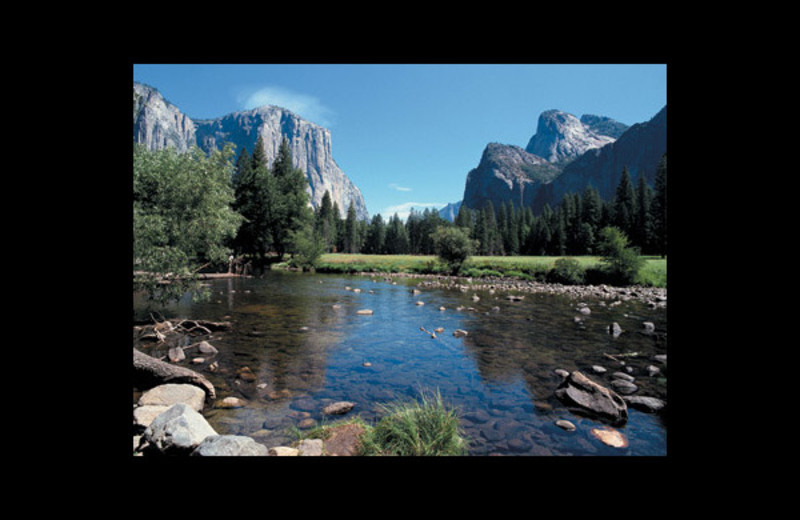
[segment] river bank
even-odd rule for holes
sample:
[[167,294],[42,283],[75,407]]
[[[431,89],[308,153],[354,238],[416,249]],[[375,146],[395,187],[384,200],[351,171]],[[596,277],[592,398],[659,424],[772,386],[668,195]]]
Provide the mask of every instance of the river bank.
[[509,299],[524,297],[524,294],[557,294],[579,299],[596,299],[610,301],[639,301],[653,308],[667,308],[667,288],[647,287],[638,285],[619,287],[605,284],[595,285],[570,285],[532,281],[509,277],[482,277],[478,278],[458,276],[414,273],[379,273],[362,271],[350,274],[378,279],[391,283],[397,283],[397,279],[406,280],[419,280],[416,284],[419,288],[434,289],[456,290],[466,293],[471,292],[487,292],[491,294],[502,293]]

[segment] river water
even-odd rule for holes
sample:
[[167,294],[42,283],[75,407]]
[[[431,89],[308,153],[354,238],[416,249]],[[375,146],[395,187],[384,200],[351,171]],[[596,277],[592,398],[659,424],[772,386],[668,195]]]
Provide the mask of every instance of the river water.
[[[628,408],[629,420],[616,428],[628,441],[626,448],[607,446],[590,432],[607,424],[564,405],[553,394],[562,378],[554,370],[578,370],[607,387],[612,373],[626,368],[607,356],[636,352],[636,357],[623,357],[639,389],[635,394],[666,399],[666,378],[647,375],[648,365],[661,366],[653,357],[666,352],[667,310],[632,301],[612,305],[599,299],[580,300],[562,295],[526,294],[522,301],[508,301],[501,292],[424,289],[414,295],[418,280],[398,278],[393,282],[380,277],[325,275],[276,271],[259,278],[211,280],[211,301],[196,304],[189,297],[163,311],[166,316],[232,322],[231,331],[215,333],[210,341],[220,352],[202,365],[183,364],[203,373],[216,386],[218,403],[227,396],[243,398],[248,405],[237,409],[206,408],[204,415],[219,434],[249,435],[269,447],[289,444],[297,439],[296,431],[335,420],[320,413],[325,404],[346,400],[356,404],[346,417],[357,414],[370,424],[380,419],[385,404],[418,398],[421,392],[439,391],[446,404],[457,409],[463,434],[469,440],[469,455],[663,456],[667,454],[667,429],[665,417]],[[167,354],[164,347],[142,345],[139,349],[155,357]],[[147,316],[146,301],[134,298],[134,316]],[[616,338],[610,334],[607,327],[616,321],[624,332]],[[568,432],[554,423],[563,418],[577,427]],[[643,334],[644,322],[654,322],[657,334]],[[586,303],[592,311],[588,316],[577,312],[579,303]],[[605,375],[592,372],[593,364],[607,368]],[[456,328],[469,332],[465,337],[454,337]],[[218,370],[206,371],[209,363],[217,361]],[[358,315],[360,309],[372,309],[373,315]],[[256,377],[242,377],[244,367]],[[445,331],[431,335],[439,327]]]

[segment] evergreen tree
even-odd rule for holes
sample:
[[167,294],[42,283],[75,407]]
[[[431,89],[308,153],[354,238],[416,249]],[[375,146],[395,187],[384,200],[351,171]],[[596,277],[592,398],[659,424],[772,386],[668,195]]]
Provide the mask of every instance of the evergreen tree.
[[655,251],[660,255],[665,256],[667,252],[667,155],[664,154],[659,164],[656,175],[653,203],[651,208],[652,216],[655,246]]
[[636,201],[634,188],[627,166],[625,166],[615,193],[615,197],[613,205],[614,224],[629,238],[632,234],[636,213]]
[[275,202],[277,197],[274,180],[268,169],[264,148],[263,140],[260,136],[249,162],[249,168],[243,161],[236,185],[234,209],[244,217],[244,221],[240,228],[235,240],[236,249],[241,253],[253,255],[263,261],[272,243],[271,223],[274,216]]
[[331,219],[333,229],[332,230],[332,236],[334,252],[338,251],[339,252],[343,251],[344,234],[343,230],[344,228],[344,223],[340,209],[338,205],[338,202],[334,201],[333,206],[333,215]]
[[273,202],[273,208],[271,222],[272,246],[280,259],[288,250],[290,243],[290,236],[306,226],[311,225],[313,215],[309,205],[308,184],[305,174],[299,169],[293,166],[291,152],[288,141],[284,136],[273,166],[273,176],[275,181],[277,198]]
[[352,200],[349,205],[344,227],[345,231],[344,238],[344,253],[358,253],[359,247],[357,221],[356,211]]
[[385,254],[408,254],[409,248],[409,244],[405,226],[396,212],[390,219],[387,227],[385,245]]
[[462,204],[456,217],[454,223],[456,227],[467,229],[470,237],[474,239],[474,223],[473,212],[469,208]]
[[384,249],[386,237],[386,226],[382,217],[379,213],[373,216],[367,231],[364,245],[363,252],[369,254],[381,254]]
[[239,179],[243,177],[248,178],[252,169],[252,161],[250,155],[244,146],[236,161],[235,170],[232,180],[232,185],[235,191],[239,183]]
[[640,175],[637,184],[637,210],[635,222],[635,227],[633,235],[633,243],[639,247],[643,252],[649,252],[653,250],[654,237],[652,215],[651,209],[653,197],[653,191],[647,184],[644,175]]
[[315,222],[314,229],[322,241],[325,251],[328,252],[332,251],[336,240],[336,225],[334,211],[329,190],[326,190],[321,201],[320,205],[315,212]]

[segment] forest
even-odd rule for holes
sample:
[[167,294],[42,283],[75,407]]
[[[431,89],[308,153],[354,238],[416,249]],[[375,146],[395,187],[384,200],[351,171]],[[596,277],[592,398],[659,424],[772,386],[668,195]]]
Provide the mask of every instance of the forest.
[[481,209],[461,208],[454,222],[443,219],[435,210],[412,211],[404,222],[396,213],[386,220],[378,213],[368,221],[358,219],[352,204],[343,213],[327,192],[318,208],[311,208],[304,172],[292,165],[292,156],[285,137],[273,165],[268,165],[260,137],[251,155],[245,148],[236,157],[232,146],[206,153],[196,147],[183,154],[170,149],[152,151],[134,143],[133,164],[133,244],[134,290],[143,289],[166,298],[185,291],[197,273],[204,270],[229,271],[245,263],[256,270],[289,256],[292,263],[303,268],[312,266],[322,253],[352,253],[394,255],[438,255],[437,241],[447,237],[436,230],[456,228],[470,239],[469,253],[481,256],[574,256],[602,254],[603,229],[613,226],[638,254],[667,255],[667,167],[665,154],[660,161],[653,188],[641,176],[635,185],[625,167],[612,201],[601,200],[597,190],[590,185],[581,193],[568,193],[555,207],[545,206],[538,216],[528,207],[516,207],[510,202],[495,206],[489,201]]

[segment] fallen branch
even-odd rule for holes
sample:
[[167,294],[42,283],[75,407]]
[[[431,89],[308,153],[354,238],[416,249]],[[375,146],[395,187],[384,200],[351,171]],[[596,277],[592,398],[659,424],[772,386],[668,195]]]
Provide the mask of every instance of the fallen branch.
[[133,371],[134,385],[144,389],[167,383],[183,383],[195,385],[203,389],[206,393],[207,400],[212,401],[217,397],[213,384],[201,374],[187,368],[170,364],[143,353],[133,348]]
[[624,357],[636,357],[640,355],[638,352],[632,352],[630,353],[624,353],[612,355],[613,354],[603,353],[603,355],[613,360],[618,362],[622,362],[623,361],[617,358]]

